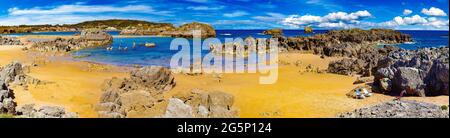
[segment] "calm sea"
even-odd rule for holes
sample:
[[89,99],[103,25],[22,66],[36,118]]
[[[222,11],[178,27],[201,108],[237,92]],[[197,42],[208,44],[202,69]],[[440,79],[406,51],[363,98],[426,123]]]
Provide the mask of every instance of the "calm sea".
[[[93,62],[117,65],[142,65],[146,66],[148,65],[169,66],[170,60],[173,55],[179,51],[169,49],[170,43],[175,38],[161,37],[145,37],[119,38],[115,37],[112,46],[114,50],[110,51],[106,50],[106,48],[93,48],[81,50],[72,54],[77,57],[75,60],[89,61]],[[410,34],[415,42],[403,44],[396,45],[405,49],[415,49],[427,47],[437,47],[448,46],[448,39],[449,31],[420,31],[402,30],[403,33]],[[269,38],[270,36],[261,34],[262,30],[216,30],[217,36],[223,43],[225,38],[235,38],[240,37],[244,39],[249,36],[257,38]],[[306,34],[301,30],[284,30],[284,35],[289,36],[306,36],[328,32],[325,30],[316,30],[314,34]],[[39,32],[37,33],[33,33],[33,35],[73,35],[79,32]],[[147,48],[143,46],[138,46],[133,49],[133,42],[137,45],[146,43],[148,42],[155,43],[157,47],[151,48]],[[119,35],[118,31],[108,32],[112,35]],[[118,47],[128,47],[128,50],[118,50]],[[27,34],[12,34],[14,36],[29,35]],[[202,51],[202,55],[208,54],[208,51]]]

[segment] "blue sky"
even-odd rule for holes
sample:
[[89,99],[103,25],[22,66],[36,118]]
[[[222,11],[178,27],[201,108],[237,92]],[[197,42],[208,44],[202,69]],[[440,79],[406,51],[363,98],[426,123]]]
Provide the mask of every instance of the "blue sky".
[[318,29],[361,28],[382,28],[428,30],[449,30],[448,5],[448,0],[330,0],[214,0],[67,0],[63,1],[49,0],[0,0],[0,25],[43,24],[65,24],[76,23],[88,20],[109,19],[134,19],[158,22],[167,22],[179,25],[194,21],[209,23],[217,29],[256,29],[279,28],[293,29],[311,26]]

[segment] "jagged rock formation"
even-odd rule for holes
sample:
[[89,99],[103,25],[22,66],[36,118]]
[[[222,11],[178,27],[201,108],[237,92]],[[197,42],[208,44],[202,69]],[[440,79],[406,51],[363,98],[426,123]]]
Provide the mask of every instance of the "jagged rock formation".
[[16,114],[15,107],[16,109],[17,104],[14,100],[14,94],[12,90],[8,88],[8,87],[5,82],[0,80],[0,114],[9,114],[13,115]]
[[314,53],[326,56],[337,56],[354,57],[358,57],[366,52],[371,50],[377,44],[393,44],[407,42],[411,41],[411,37],[407,34],[403,34],[397,31],[386,29],[373,29],[369,30],[353,29],[347,30],[338,30],[330,31],[324,34],[320,34],[308,37],[292,37],[286,38],[282,37],[278,37],[281,47],[285,47],[289,50],[303,50],[314,51]]
[[79,50],[85,48],[102,46],[106,46],[111,44],[113,40],[112,36],[105,32],[97,30],[89,29],[90,30],[85,30],[81,32],[81,34],[79,38],[72,38],[68,39],[59,37],[52,40],[34,42],[30,49],[33,49],[42,52],[70,52],[75,50]]
[[156,35],[161,36],[176,37],[189,38],[193,38],[193,31],[196,30],[201,30],[200,38],[206,38],[215,37],[216,33],[213,27],[207,24],[200,23],[196,22],[192,22],[194,23],[185,24],[177,28],[173,26],[162,26],[158,27],[142,28],[135,27],[122,30],[120,34],[123,35]]
[[278,28],[277,29],[273,29],[264,31],[261,33],[268,35],[278,36],[282,36],[283,34],[283,30]]
[[449,118],[449,110],[437,105],[432,104],[413,101],[405,100],[396,100],[392,101],[371,107],[364,108],[353,110],[355,111],[344,113],[337,116],[343,118]]
[[169,99],[169,103],[164,115],[161,117],[168,118],[227,118],[234,118],[239,117],[238,110],[233,107],[234,101],[234,97],[231,95],[224,92],[216,91],[209,92],[202,90],[198,89],[194,89],[189,93],[179,95],[174,98]]
[[34,106],[36,105],[32,104],[27,104],[29,105],[25,105],[18,109],[16,114],[20,116],[20,117],[31,118],[78,118],[78,115],[75,113],[66,111],[65,108],[57,106],[43,106],[38,109],[35,109]]
[[19,41],[21,40],[16,39],[18,38],[5,36],[0,36],[0,45],[22,45],[24,44]]
[[380,59],[386,56],[391,52],[401,50],[397,47],[393,46],[384,46],[383,48],[367,47],[359,51],[360,54],[355,54],[356,58],[345,58],[341,60],[331,62],[328,68],[328,72],[333,73],[344,75],[349,75],[360,74],[364,76],[369,76],[373,75],[376,70],[373,69],[377,66],[377,65]]
[[424,96],[441,95],[449,95],[449,47],[442,47],[440,48],[426,48],[412,51],[410,50],[404,50],[392,52],[386,57],[380,60],[374,70],[376,70],[375,77],[375,83],[379,90],[389,93],[399,93],[403,91],[410,95]]
[[27,85],[37,85],[46,83],[42,81],[29,76],[25,74],[24,70],[24,66],[19,62],[15,61],[3,67],[0,67],[0,82],[2,82],[6,84],[4,85],[10,86],[10,84],[15,85],[17,85],[27,87]]
[[136,115],[140,115],[145,114],[148,112],[152,112],[152,107],[156,104],[163,102],[162,92],[163,93],[171,89],[175,86],[175,81],[173,76],[170,70],[166,68],[152,66],[154,67],[145,67],[135,71],[131,72],[130,78],[121,79],[115,78],[108,80],[104,83],[103,92],[104,92],[100,100],[100,103],[97,107],[99,117],[114,118],[129,117],[131,114]]

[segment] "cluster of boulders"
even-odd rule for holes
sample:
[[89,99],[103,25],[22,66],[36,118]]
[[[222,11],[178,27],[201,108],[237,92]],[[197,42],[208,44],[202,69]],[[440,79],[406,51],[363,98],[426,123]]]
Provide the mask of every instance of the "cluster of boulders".
[[5,82],[1,81],[0,82],[0,114],[14,114],[16,113],[15,109],[17,105],[17,104],[14,100],[14,94],[12,90],[7,86]]
[[21,117],[32,118],[77,118],[78,116],[78,114],[71,112],[66,111],[65,108],[57,106],[43,106],[38,109],[36,109],[34,104],[26,104],[28,105],[23,105],[23,106],[17,109],[17,113],[15,113]]
[[169,102],[165,112],[161,117],[168,118],[234,118],[239,117],[238,110],[233,107],[234,101],[234,97],[231,95],[224,92],[217,91],[213,91],[209,92],[199,89],[194,89],[189,93],[181,94],[169,99]]
[[26,105],[21,108],[17,107],[17,103],[13,100],[15,99],[13,90],[9,88],[11,88],[11,84],[16,85],[22,85],[32,83],[39,83],[40,81],[36,79],[33,79],[25,74],[22,64],[18,62],[14,62],[1,68],[0,69],[0,114],[8,114],[28,118],[72,118],[77,117],[77,114],[65,111],[64,107],[50,106],[44,106],[39,109],[34,109],[33,105]]
[[376,72],[374,73],[375,79],[375,84],[382,92],[395,93],[399,93],[404,92],[409,95],[424,96],[445,95],[449,95],[449,47],[442,47],[438,48],[425,48],[412,51],[413,50],[404,50],[392,52],[386,57],[380,60],[375,68]]
[[192,117],[231,117],[236,115],[230,115],[236,113],[231,108],[233,101],[233,97],[232,96],[222,92],[213,92],[193,91],[191,94],[170,98],[165,97],[164,94],[176,85],[174,77],[169,69],[162,67],[151,66],[149,67],[144,67],[131,72],[129,78],[120,79],[115,78],[105,81],[103,88],[103,92],[104,92],[96,109],[98,112],[99,117],[106,118],[144,117],[173,117],[177,118]]
[[406,42],[410,42],[411,38],[409,35],[396,31],[388,29],[373,29],[369,30],[353,29],[349,29],[347,30],[333,30],[326,33],[307,37],[288,37],[290,38],[279,37],[280,46],[288,49],[289,50],[303,50],[312,51],[316,54],[327,56],[338,56],[353,57],[357,57],[365,51],[369,51],[372,46],[379,44],[394,44]]
[[158,26],[159,27],[141,28],[135,27],[124,29],[122,30],[120,34],[123,35],[156,35],[161,36],[176,37],[189,38],[193,38],[193,31],[196,30],[200,30],[201,32],[200,36],[201,38],[205,38],[216,37],[216,33],[214,28],[211,26],[207,24],[195,22],[192,23],[186,24],[185,24],[179,27],[174,27],[170,25]]
[[352,75],[359,74],[365,76],[372,76],[375,72],[374,68],[377,67],[378,61],[387,56],[388,54],[392,52],[401,50],[401,49],[395,46],[384,46],[379,48],[373,47],[367,47],[358,51],[359,54],[354,58],[347,57],[341,60],[330,62],[328,69],[327,68],[328,72],[333,73],[344,75]]
[[448,106],[440,106],[433,104],[414,101],[406,100],[396,100],[388,102],[382,104],[364,108],[353,110],[355,111],[339,114],[338,117],[343,118],[449,118],[449,113]]
[[103,31],[88,29],[90,30],[85,30],[81,32],[79,38],[64,38],[58,37],[54,39],[34,42],[30,49],[33,49],[42,52],[69,52],[78,50],[86,48],[94,47],[107,46],[111,44],[113,40],[113,37],[107,33]]
[[4,36],[0,36],[0,45],[23,45],[23,44],[20,40],[15,37]]
[[220,55],[223,54],[233,54],[239,56],[247,56],[251,53],[265,53],[270,52],[276,50],[278,50],[277,44],[270,45],[272,44],[270,43],[275,43],[270,39],[260,38],[256,38],[256,39],[250,36],[240,42],[239,41],[224,43],[226,44],[218,43],[211,43],[210,45],[210,49],[211,53]]

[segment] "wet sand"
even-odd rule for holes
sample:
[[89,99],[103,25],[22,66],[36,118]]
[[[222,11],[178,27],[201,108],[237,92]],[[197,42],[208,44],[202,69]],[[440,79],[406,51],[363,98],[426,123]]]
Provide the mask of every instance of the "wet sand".
[[[376,94],[372,97],[362,100],[348,98],[345,94],[357,86],[353,84],[355,77],[324,73],[308,72],[305,67],[311,66],[315,69],[322,70],[326,69],[329,62],[339,58],[327,58],[323,59],[316,55],[301,53],[281,53],[279,59],[279,78],[275,84],[265,85],[259,84],[259,77],[265,74],[223,74],[220,80],[212,74],[205,74],[197,76],[192,76],[181,74],[174,74],[177,85],[174,89],[168,92],[167,96],[187,92],[191,89],[198,88],[208,90],[217,90],[227,92],[235,96],[235,105],[240,111],[240,117],[334,117],[339,113],[384,102],[393,99],[394,97],[380,94]],[[25,104],[34,103],[38,105],[56,105],[65,107],[69,111],[76,112],[82,117],[97,117],[94,107],[99,101],[101,94],[101,84],[107,79],[114,77],[127,77],[129,68],[66,60],[55,60],[46,56],[23,51],[21,46],[0,46],[0,66],[3,66],[15,60],[19,61],[26,65],[30,65],[34,62],[39,64],[36,67],[32,66],[28,75],[50,83],[43,85],[31,86],[26,90],[20,87],[14,89],[16,100],[19,106]],[[405,99],[411,99],[443,105],[449,102],[448,96],[440,96],[438,97],[409,97]]]

